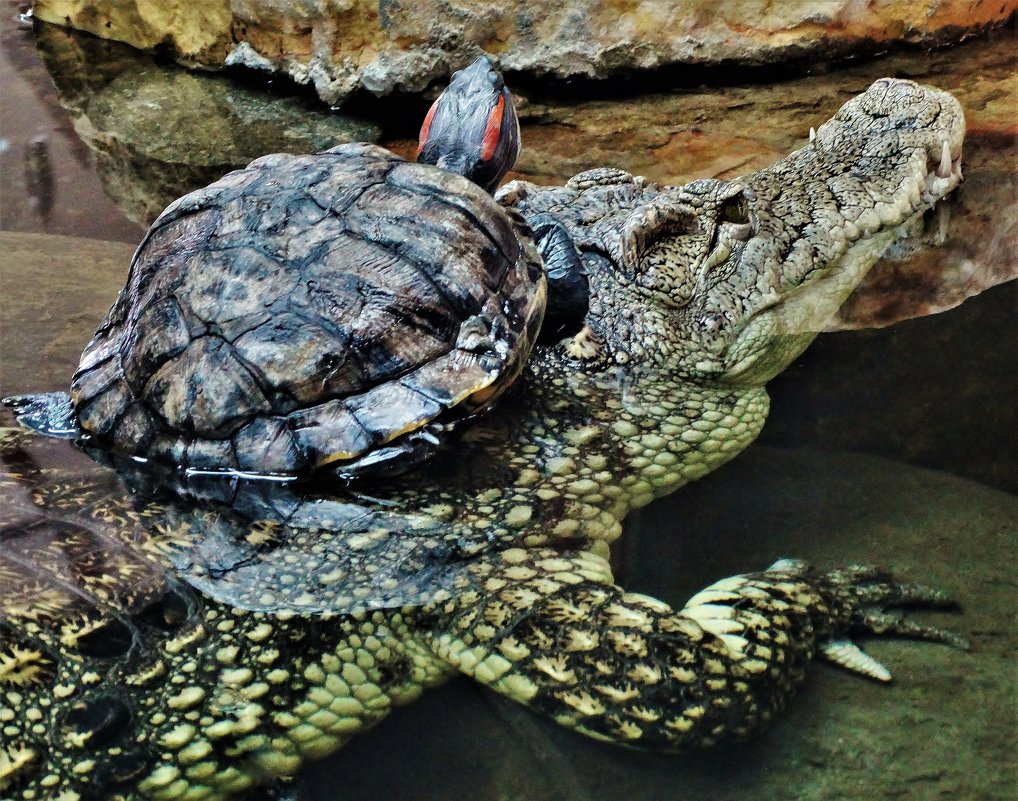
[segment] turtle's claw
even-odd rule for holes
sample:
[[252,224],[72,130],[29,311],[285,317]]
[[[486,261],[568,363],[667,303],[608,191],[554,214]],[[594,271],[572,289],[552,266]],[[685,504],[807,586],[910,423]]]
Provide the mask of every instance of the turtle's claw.
[[64,392],[48,392],[36,394],[15,396],[3,398],[2,403],[12,409],[17,420],[22,426],[46,435],[61,438],[75,438],[81,433],[70,396]]

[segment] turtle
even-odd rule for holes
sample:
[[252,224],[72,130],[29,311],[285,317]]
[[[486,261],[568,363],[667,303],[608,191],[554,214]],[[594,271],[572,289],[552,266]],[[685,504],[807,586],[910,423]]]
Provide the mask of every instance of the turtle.
[[[532,231],[521,217],[497,204],[489,194],[517,159],[520,137],[513,101],[500,74],[484,56],[457,73],[431,108],[422,127],[418,163],[410,163],[382,148],[364,144],[344,145],[313,155],[270,154],[171,204],[155,221],[135,253],[124,289],[82,355],[70,393],[11,399],[23,421],[57,434],[84,435],[132,456],[172,462],[186,469],[298,476],[324,471],[347,478],[404,470],[428,458],[456,421],[488,410],[519,374],[535,344],[547,306],[548,282]],[[580,299],[562,308],[584,308],[585,279],[580,267],[575,278],[550,281]],[[542,228],[541,239],[560,247]]]
[[[275,482],[162,468],[100,448],[95,455],[114,464],[130,489],[112,490],[113,472],[87,483],[67,479],[36,451],[42,439],[19,430],[3,439],[5,524],[0,540],[0,723],[6,740],[0,752],[1,791],[20,801],[61,793],[73,799],[224,799],[300,770],[430,687],[459,672],[579,733],[628,746],[668,750],[703,747],[756,734],[786,704],[818,655],[883,681],[889,672],[849,641],[853,632],[896,634],[961,645],[951,634],[887,612],[899,605],[945,605],[949,597],[868,566],[819,569],[791,559],[713,583],[679,608],[616,584],[608,557],[627,514],[726,463],[756,437],[768,412],[766,383],[808,346],[827,318],[887,248],[909,236],[928,210],[959,186],[965,124],[961,106],[949,94],[905,80],[883,79],[847,103],[801,148],[770,167],[734,181],[710,179],[664,188],[620,170],[596,167],[555,188],[512,181],[493,200],[528,221],[546,215],[565,231],[588,280],[587,311],[575,332],[536,345],[495,409],[457,425],[423,468],[351,482]],[[435,166],[434,180],[467,181]]]

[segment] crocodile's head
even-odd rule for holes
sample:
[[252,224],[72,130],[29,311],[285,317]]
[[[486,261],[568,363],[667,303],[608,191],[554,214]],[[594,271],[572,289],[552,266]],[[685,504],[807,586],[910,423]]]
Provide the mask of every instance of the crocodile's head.
[[608,340],[616,341],[619,361],[656,362],[690,380],[759,386],[779,372],[808,345],[874,263],[893,242],[912,233],[927,211],[960,183],[964,117],[958,102],[950,94],[908,81],[882,79],[848,103],[813,135],[808,145],[769,168],[736,181],[702,180],[658,193],[634,209],[618,229],[611,292],[623,292],[600,306],[611,311],[600,325]]

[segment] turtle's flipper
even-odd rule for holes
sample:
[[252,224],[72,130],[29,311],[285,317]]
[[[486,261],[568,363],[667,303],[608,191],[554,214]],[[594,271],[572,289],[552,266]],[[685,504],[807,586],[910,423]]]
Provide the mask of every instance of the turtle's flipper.
[[588,553],[565,557],[551,551],[516,551],[501,553],[472,568],[473,587],[465,588],[443,607],[434,649],[453,665],[509,697],[552,715],[559,722],[597,738],[638,746],[670,749],[708,746],[721,739],[746,737],[767,722],[783,705],[804,676],[808,663],[821,651],[830,659],[882,679],[878,666],[840,638],[855,628],[958,643],[943,632],[900,622],[885,628],[884,607],[907,603],[942,605],[947,600],[941,593],[896,583],[875,571],[856,568],[828,573],[814,572],[801,563],[784,560],[766,571],[724,579],[700,592],[677,612],[663,602],[613,586],[605,563]]
[[49,392],[45,393],[13,396],[3,399],[3,404],[11,408],[18,422],[22,425],[45,435],[64,438],[75,438],[81,434],[70,396],[64,392]]

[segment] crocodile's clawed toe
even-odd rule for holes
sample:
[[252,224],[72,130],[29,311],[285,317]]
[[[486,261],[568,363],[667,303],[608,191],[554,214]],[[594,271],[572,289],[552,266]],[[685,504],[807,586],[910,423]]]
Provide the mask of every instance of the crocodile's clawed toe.
[[[885,635],[941,643],[967,651],[969,644],[965,638],[951,631],[916,621],[901,611],[901,607],[955,609],[959,607],[951,595],[939,588],[895,581],[890,572],[875,566],[853,565],[825,574],[841,603],[848,606],[846,631],[868,634]],[[847,639],[838,636],[820,645],[819,652],[822,657],[845,668],[880,681],[890,681],[891,675],[886,668]]]
[[821,644],[819,648],[819,654],[828,661],[848,670],[879,681],[889,682],[892,676],[889,670],[881,663],[863,651],[854,643],[846,639],[837,639]]
[[970,646],[965,638],[951,631],[934,626],[923,624],[912,619],[899,612],[888,612],[877,609],[864,609],[854,626],[870,633],[943,643],[966,651]]
[[888,570],[872,565],[851,565],[828,573],[827,578],[835,585],[849,593],[860,606],[869,606],[885,609],[893,607],[914,606],[945,608],[957,607],[957,603],[950,594],[940,589],[926,585],[900,582],[896,581]]

